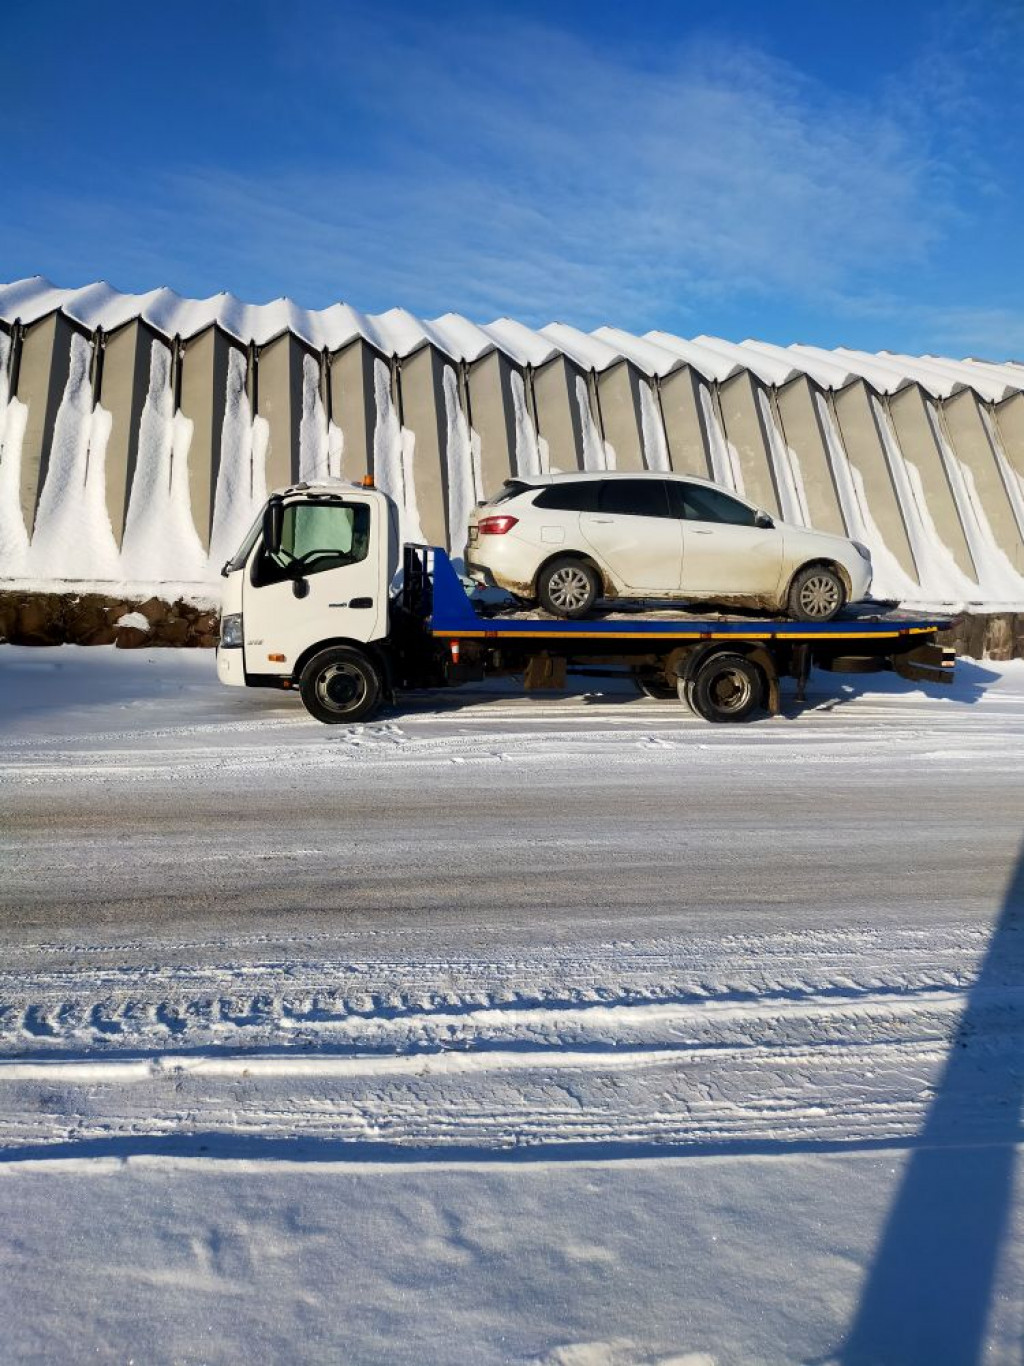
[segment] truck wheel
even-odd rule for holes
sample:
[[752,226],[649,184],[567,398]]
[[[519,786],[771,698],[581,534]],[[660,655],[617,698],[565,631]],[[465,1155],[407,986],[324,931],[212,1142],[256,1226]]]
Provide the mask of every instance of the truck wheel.
[[299,689],[302,700],[310,714],[323,723],[352,723],[366,718],[377,709],[381,692],[381,678],[377,668],[367,656],[357,649],[339,646],[327,649],[314,656],[303,669],[299,682]]
[[798,572],[792,582],[788,597],[788,615],[794,620],[812,622],[826,622],[832,620],[843,607],[845,600],[845,588],[841,578],[835,570],[823,565],[812,565]]
[[553,561],[542,569],[537,580],[537,592],[541,604],[550,614],[564,618],[578,618],[586,615],[597,599],[601,586],[597,572],[588,563],[569,557],[563,557]]
[[689,686],[687,699],[695,712],[706,720],[714,722],[741,722],[763,707],[763,678],[759,667],[740,654],[721,654],[712,657],[699,667]]

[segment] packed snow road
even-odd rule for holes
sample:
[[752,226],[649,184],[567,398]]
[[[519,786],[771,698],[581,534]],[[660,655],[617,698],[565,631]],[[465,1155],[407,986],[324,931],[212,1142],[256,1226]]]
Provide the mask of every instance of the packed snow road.
[[[0,1302],[23,1356],[50,1359],[65,1316],[82,1313],[77,1294],[37,1273],[59,1242],[89,1303],[125,1292],[116,1267],[90,1257],[89,1229],[114,1220],[118,1262],[144,1279],[86,1344],[118,1343],[154,1360],[284,1356],[298,1332],[321,1359],[620,1363],[674,1359],[900,1361],[1018,1360],[1024,1321],[1024,1231],[1011,1195],[1020,1146],[1024,985],[1024,667],[963,664],[951,695],[891,680],[814,678],[808,705],[744,727],[716,728],[623,689],[535,699],[502,692],[411,696],[397,713],[369,726],[322,728],[288,696],[221,690],[202,654],[0,649],[0,1210]],[[201,1340],[183,1306],[198,1293],[207,1319]],[[337,1233],[354,1219],[363,1233],[359,1251]],[[138,1198],[148,1218],[123,1213]]]

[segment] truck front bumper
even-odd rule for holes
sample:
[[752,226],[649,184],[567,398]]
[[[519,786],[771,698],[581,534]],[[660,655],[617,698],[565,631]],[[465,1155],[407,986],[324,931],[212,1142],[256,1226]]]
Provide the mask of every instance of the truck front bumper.
[[220,646],[217,650],[217,674],[221,683],[233,686],[246,686],[244,666],[243,650],[236,648],[226,649]]

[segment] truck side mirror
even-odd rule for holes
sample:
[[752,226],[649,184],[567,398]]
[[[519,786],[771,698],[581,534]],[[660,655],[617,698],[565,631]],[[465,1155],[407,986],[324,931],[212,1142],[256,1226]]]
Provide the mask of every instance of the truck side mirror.
[[773,529],[775,525],[774,521],[768,513],[760,510],[756,515],[754,521],[756,526],[762,529]]
[[283,527],[283,504],[279,498],[273,498],[268,501],[263,513],[262,530],[264,549],[270,556],[275,556],[280,552]]

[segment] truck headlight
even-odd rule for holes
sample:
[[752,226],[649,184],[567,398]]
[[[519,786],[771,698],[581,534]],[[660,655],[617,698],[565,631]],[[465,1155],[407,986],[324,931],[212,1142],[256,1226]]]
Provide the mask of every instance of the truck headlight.
[[855,541],[851,543],[864,560],[871,564],[871,553],[868,547]]
[[243,644],[242,613],[226,615],[221,619],[220,648],[241,648]]

